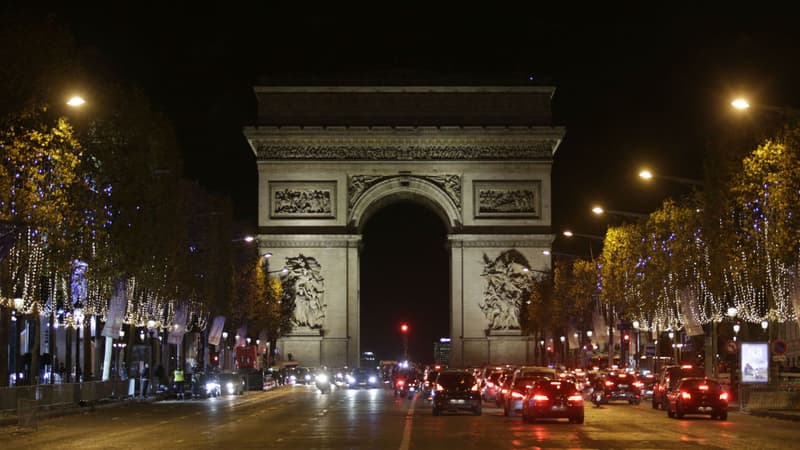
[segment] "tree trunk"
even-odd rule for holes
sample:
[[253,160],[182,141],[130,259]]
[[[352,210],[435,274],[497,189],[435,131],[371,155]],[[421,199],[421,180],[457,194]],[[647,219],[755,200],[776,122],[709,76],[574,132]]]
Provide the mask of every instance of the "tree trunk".
[[65,371],[66,380],[62,380],[62,382],[68,382],[70,379],[70,375],[72,372],[72,335],[70,327],[65,327],[65,365],[66,373]]
[[92,350],[92,344],[93,342],[90,333],[89,320],[85,320],[82,326],[83,330],[83,353],[84,351],[83,366],[84,378],[88,380],[93,379],[95,375],[94,370],[95,366],[93,360],[94,353]]
[[34,310],[31,328],[33,335],[33,346],[31,350],[31,361],[29,379],[29,384],[34,385],[39,383],[39,356],[41,343],[40,322],[40,318],[38,314],[36,314]]
[[8,364],[9,358],[9,343],[11,309],[1,306],[0,306],[0,387],[7,387],[9,384],[9,368]]

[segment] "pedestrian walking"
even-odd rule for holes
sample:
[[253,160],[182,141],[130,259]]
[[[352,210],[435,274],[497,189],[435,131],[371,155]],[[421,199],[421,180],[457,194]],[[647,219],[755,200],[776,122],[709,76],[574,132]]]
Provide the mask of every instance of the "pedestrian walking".
[[148,390],[150,385],[150,370],[149,365],[145,362],[143,371],[141,377],[141,394],[142,398],[147,398],[148,394]]

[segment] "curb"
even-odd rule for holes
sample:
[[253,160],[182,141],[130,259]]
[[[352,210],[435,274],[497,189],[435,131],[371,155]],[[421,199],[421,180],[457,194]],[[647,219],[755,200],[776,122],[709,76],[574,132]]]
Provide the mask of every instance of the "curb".
[[800,411],[796,410],[776,411],[778,410],[752,410],[748,413],[751,415],[761,417],[769,417],[784,420],[796,421],[800,421]]

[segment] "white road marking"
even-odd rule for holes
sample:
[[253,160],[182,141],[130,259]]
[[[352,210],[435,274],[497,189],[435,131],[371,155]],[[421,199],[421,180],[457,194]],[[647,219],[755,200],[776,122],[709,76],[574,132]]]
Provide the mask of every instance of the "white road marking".
[[412,426],[413,419],[414,409],[417,399],[416,398],[412,401],[405,418],[405,425],[401,442],[400,446],[400,450],[409,450],[410,446],[410,441]]

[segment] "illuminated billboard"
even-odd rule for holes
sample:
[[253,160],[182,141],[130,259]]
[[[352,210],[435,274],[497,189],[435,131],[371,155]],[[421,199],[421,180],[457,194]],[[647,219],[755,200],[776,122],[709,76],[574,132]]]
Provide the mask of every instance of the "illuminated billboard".
[[768,383],[769,379],[769,348],[768,343],[762,342],[741,342],[741,349],[740,374],[742,383]]

